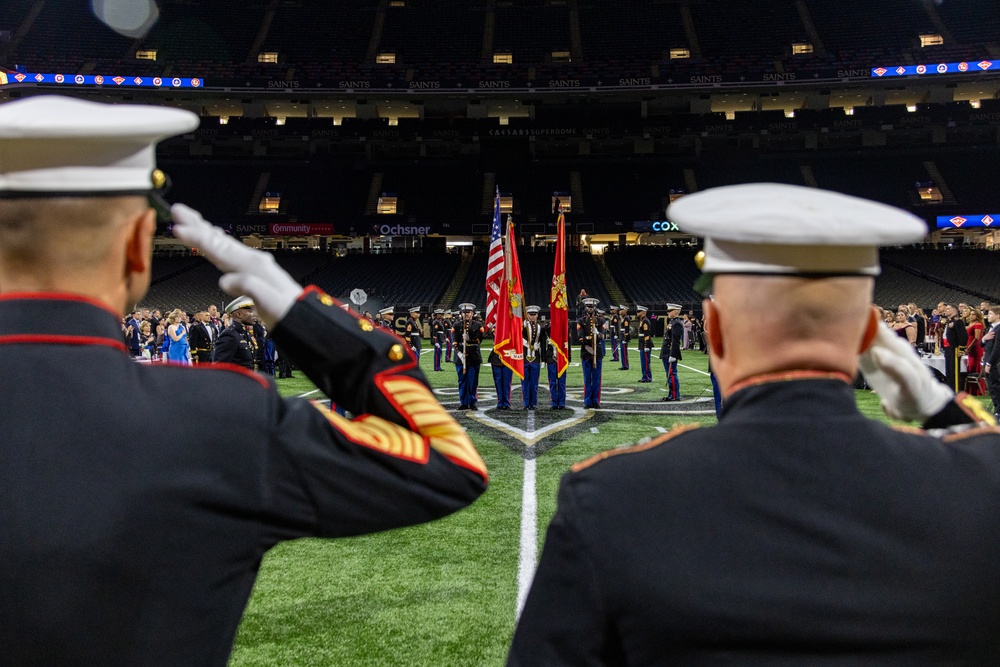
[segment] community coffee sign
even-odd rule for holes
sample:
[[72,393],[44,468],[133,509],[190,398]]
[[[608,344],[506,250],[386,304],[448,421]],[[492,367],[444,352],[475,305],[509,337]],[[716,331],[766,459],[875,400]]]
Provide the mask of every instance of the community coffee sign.
[[327,223],[272,223],[268,224],[237,224],[234,231],[240,235],[246,235],[255,234],[267,236],[295,236],[328,235],[334,234],[334,225]]
[[269,225],[269,231],[271,236],[298,236],[321,235],[330,235],[334,233],[334,225],[325,223],[274,223]]

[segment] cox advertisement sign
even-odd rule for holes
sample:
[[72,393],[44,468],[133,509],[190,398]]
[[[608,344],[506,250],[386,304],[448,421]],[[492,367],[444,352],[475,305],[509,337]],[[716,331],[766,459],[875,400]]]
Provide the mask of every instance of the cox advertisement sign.
[[633,224],[633,232],[651,232],[655,233],[674,232],[681,232],[675,223],[668,221],[635,221]]

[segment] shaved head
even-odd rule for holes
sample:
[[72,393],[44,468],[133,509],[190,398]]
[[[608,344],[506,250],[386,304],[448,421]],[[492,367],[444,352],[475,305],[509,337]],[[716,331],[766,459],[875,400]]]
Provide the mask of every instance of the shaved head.
[[870,322],[873,279],[865,277],[810,278],[774,276],[720,275],[715,278],[713,300],[704,302],[710,324],[710,349],[713,366],[724,388],[755,375],[797,369],[810,369],[844,373],[853,377],[856,371],[856,357],[864,343]]
[[155,218],[144,196],[119,197],[47,197],[16,199],[0,199],[0,291],[58,291],[87,295],[106,303],[114,310],[125,313],[125,307],[139,301],[148,287]]

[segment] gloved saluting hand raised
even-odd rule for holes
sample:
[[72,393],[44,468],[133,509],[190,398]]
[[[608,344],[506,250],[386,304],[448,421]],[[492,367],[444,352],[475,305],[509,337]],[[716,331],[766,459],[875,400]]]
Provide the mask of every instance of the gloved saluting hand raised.
[[267,327],[273,327],[287,314],[304,289],[284,270],[279,266],[271,254],[250,248],[228,235],[224,231],[204,220],[199,212],[182,204],[175,204],[170,208],[174,222],[173,235],[189,247],[196,248],[212,262],[223,274],[219,281],[220,288],[234,296],[245,294],[251,296],[258,311]]
[[877,333],[872,344],[859,358],[859,368],[870,386],[876,391],[886,414],[895,419],[924,421],[941,411],[954,397],[953,391],[936,379],[928,367],[923,364],[910,345],[886,326],[879,324]]

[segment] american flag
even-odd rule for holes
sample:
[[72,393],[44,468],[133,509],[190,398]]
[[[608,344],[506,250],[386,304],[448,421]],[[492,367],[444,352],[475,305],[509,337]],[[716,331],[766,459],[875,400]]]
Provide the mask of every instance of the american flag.
[[501,293],[500,289],[504,274],[504,254],[502,241],[499,187],[497,187],[494,209],[494,213],[486,276],[486,288],[487,298],[484,324],[488,328],[495,328],[497,317],[497,306]]

